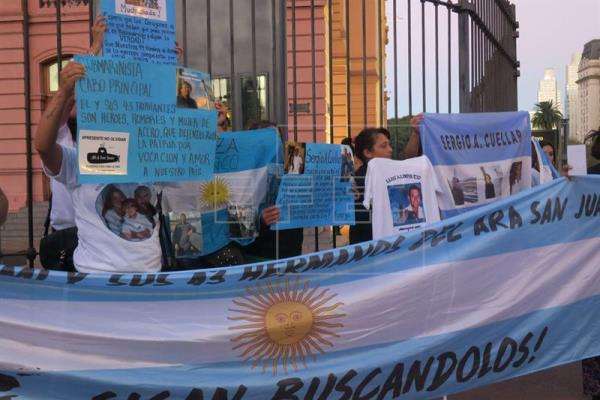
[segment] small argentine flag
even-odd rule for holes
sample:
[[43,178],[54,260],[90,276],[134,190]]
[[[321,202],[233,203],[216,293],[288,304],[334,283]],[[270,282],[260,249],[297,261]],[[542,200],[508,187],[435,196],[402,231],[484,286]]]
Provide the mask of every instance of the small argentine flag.
[[201,225],[204,241],[202,254],[209,254],[221,248],[231,240],[235,240],[245,245],[253,241],[259,228],[259,212],[266,202],[274,167],[283,161],[281,140],[276,129],[269,128],[260,130],[222,133],[217,138],[214,179],[206,182],[190,182],[168,185],[164,190],[165,210],[175,215],[183,213],[197,213],[201,219]]

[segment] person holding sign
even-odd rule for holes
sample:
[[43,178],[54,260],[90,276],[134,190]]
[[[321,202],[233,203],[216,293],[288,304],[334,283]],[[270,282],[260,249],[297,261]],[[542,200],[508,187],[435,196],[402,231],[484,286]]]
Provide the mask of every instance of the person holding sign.
[[[75,266],[78,271],[87,273],[94,272],[158,272],[161,267],[161,254],[157,224],[154,220],[150,200],[154,195],[151,188],[134,184],[118,185],[77,184],[78,159],[76,150],[58,145],[57,139],[61,121],[64,121],[73,108],[75,101],[75,84],[86,75],[84,65],[71,61],[60,73],[60,87],[42,116],[39,123],[35,143],[35,147],[41,158],[46,174],[64,185],[72,195],[78,234],[78,245],[73,256]],[[101,16],[97,21],[91,53],[97,54],[102,47],[103,33],[106,27]],[[109,202],[113,205],[109,208],[104,207]]]
[[390,134],[388,130],[384,128],[366,128],[355,139],[355,147],[356,155],[362,163],[361,167],[355,173],[356,178],[355,213],[355,225],[350,226],[350,245],[372,240],[372,232],[371,213],[363,206],[365,183],[365,178],[369,161],[375,158],[382,158],[391,159],[393,151],[390,142]]
[[[250,244],[244,247],[244,251],[249,261],[255,261],[281,259],[293,257],[301,255],[303,242],[303,228],[296,228],[276,231],[269,228],[281,220],[281,209],[275,205],[267,205],[261,212],[259,233],[257,238]],[[268,128],[277,128],[276,124],[270,121],[259,121],[250,124],[249,129],[250,131]],[[273,187],[279,186],[274,182]],[[272,179],[281,179],[276,176]],[[275,199],[268,199],[270,201]]]

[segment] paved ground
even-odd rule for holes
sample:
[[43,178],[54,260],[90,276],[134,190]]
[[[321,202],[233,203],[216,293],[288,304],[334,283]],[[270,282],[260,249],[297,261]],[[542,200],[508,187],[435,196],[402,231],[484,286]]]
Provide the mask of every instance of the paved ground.
[[552,369],[535,374],[530,375],[456,395],[449,396],[449,400],[583,400],[588,398],[582,394],[581,363],[572,364]]

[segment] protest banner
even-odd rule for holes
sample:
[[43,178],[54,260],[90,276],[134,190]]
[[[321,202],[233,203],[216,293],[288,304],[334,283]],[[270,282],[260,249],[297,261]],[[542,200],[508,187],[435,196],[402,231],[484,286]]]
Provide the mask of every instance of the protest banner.
[[216,142],[216,112],[177,106],[177,70],[175,66],[144,63],[131,60],[120,60],[103,57],[86,57],[76,56],[76,60],[86,66],[86,76],[78,82],[76,87],[78,130],[78,183],[112,183],[208,180],[212,179]]
[[175,2],[170,0],[102,0],[101,11],[107,18],[107,29],[104,40],[103,55],[110,57],[128,59],[144,62],[151,62],[161,64],[177,65],[177,55],[175,49],[176,34],[175,25]]
[[422,229],[385,239],[269,263],[176,273],[92,275],[6,267],[0,267],[0,392],[5,396],[17,398],[106,399],[128,398],[159,399],[283,399],[393,398],[424,399],[459,392],[600,354],[600,273],[597,263],[600,240],[600,178],[589,176],[558,180]]
[[429,158],[445,193],[440,199],[440,208],[443,219],[514,194],[531,187],[531,131],[528,112],[510,112],[503,113],[449,114],[425,114],[421,129],[421,138],[424,155]]
[[330,144],[287,142],[285,148],[285,173],[282,177],[276,202],[281,211],[281,220],[271,228],[277,230],[318,226],[354,224],[354,199],[352,190],[353,174],[353,155],[349,146]]
[[219,133],[217,141],[214,178],[206,182],[185,182],[165,185],[163,190],[164,208],[168,213],[175,256],[179,258],[193,258],[215,252],[233,240],[245,245],[254,240],[258,233],[260,221],[260,212],[268,203],[276,175],[277,166],[282,160],[281,141],[276,130],[272,128],[257,130]]

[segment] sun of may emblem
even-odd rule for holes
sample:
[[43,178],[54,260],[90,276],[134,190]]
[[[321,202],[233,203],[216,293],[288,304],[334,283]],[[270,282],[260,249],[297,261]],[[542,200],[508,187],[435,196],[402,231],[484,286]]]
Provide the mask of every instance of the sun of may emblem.
[[232,301],[238,307],[228,309],[233,314],[228,318],[233,321],[241,321],[240,325],[230,327],[231,330],[243,332],[231,340],[234,344],[233,350],[239,350],[245,362],[252,362],[252,369],[261,366],[264,373],[270,365],[275,376],[280,365],[286,374],[291,367],[297,372],[299,361],[307,368],[307,357],[316,361],[316,353],[324,354],[326,349],[334,346],[332,340],[341,336],[335,332],[344,325],[339,320],[346,316],[338,310],[344,303],[332,301],[338,294],[330,293],[328,289],[311,288],[307,280],[303,285],[298,277],[293,283],[288,278],[278,286],[270,282],[263,285],[259,284],[255,287],[246,289],[248,295]]
[[216,177],[215,179],[201,185],[200,190],[200,199],[204,207],[207,207],[211,209],[217,209],[226,205],[230,199],[230,189],[226,180]]

